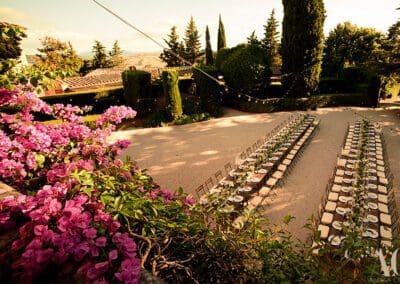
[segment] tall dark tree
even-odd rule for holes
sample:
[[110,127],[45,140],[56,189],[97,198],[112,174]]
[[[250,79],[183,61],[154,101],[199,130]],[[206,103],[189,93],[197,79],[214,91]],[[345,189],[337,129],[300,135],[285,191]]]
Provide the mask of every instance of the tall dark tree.
[[42,47],[38,48],[39,54],[36,54],[38,60],[36,65],[43,67],[43,69],[50,71],[59,72],[64,76],[69,76],[76,75],[82,66],[83,62],[81,58],[77,55],[70,42],[63,42],[57,39],[46,36],[41,40]]
[[[184,48],[183,43],[179,41],[179,35],[178,35],[176,30],[176,26],[173,26],[169,35],[168,34],[168,39],[164,39],[164,40],[168,47],[168,50],[164,50],[160,55],[160,59],[167,63],[167,67],[169,67],[180,66],[182,63],[180,59],[175,55],[173,54],[178,54],[178,55],[183,57],[184,55]],[[172,51],[173,53],[169,52]]]
[[206,65],[213,65],[214,61],[213,53],[211,45],[210,36],[209,28],[210,27],[206,26],[206,51],[205,49],[206,57]]
[[219,51],[220,49],[225,48],[227,47],[226,43],[226,39],[224,25],[221,18],[221,15],[219,15],[219,20],[218,37],[217,50]]
[[123,56],[123,52],[119,45],[118,40],[116,40],[113,45],[113,47],[111,51],[109,53],[110,58],[109,63],[110,63],[110,67],[120,67],[124,65],[125,60]]
[[281,45],[282,61],[282,72],[288,74],[283,79],[284,88],[289,96],[296,97],[308,96],[317,92],[320,76],[322,59],[323,43],[323,26],[325,18],[325,12],[323,0],[283,0],[284,14],[282,29],[282,41]]
[[197,62],[203,54],[200,50],[201,46],[199,33],[195,23],[193,17],[191,17],[189,22],[185,31],[184,44],[185,42],[185,59],[191,63],[193,64]]
[[388,45],[390,53],[390,58],[393,64],[394,63],[400,63],[400,20],[399,20],[389,28],[388,33]]
[[255,31],[253,31],[249,37],[247,39],[248,44],[253,45],[260,45],[261,43],[259,39],[258,41],[257,34],[256,36]]
[[16,25],[4,22],[0,22],[0,74],[4,73],[12,67],[17,59],[20,57],[22,50],[20,47],[21,40],[26,37],[25,30],[23,27]]
[[92,50],[93,54],[94,54],[93,57],[92,65],[93,69],[102,68],[108,68],[109,66],[109,62],[107,56],[106,48],[105,47],[101,42],[96,40]]
[[262,40],[262,44],[266,51],[267,55],[269,58],[271,65],[276,66],[280,66],[281,64],[281,58],[279,53],[279,49],[280,45],[279,41],[278,22],[275,17],[275,10],[273,9],[268,20],[267,21],[266,25],[264,25],[264,37]]

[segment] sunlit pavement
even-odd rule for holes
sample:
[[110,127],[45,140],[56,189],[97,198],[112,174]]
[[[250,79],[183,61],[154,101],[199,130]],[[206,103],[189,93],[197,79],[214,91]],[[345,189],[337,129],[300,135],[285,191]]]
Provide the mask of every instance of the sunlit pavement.
[[[188,193],[194,193],[194,189],[210,177],[214,177],[214,173],[218,170],[223,169],[225,164],[229,162],[234,163],[237,155],[290,116],[292,112],[284,112],[264,114],[250,114],[228,109],[224,117],[203,122],[180,126],[146,129],[140,129],[121,131],[114,134],[113,139],[128,139],[132,141],[131,146],[122,154],[132,156],[142,168],[147,168],[149,172],[160,185],[172,189],[176,189],[180,186]],[[388,104],[376,109],[354,108],[326,108],[310,112],[322,120],[318,131],[289,176],[285,180],[283,188],[279,190],[278,197],[273,200],[270,206],[266,208],[265,215],[272,223],[281,223],[282,218],[289,213],[297,218],[290,223],[288,228],[294,235],[302,240],[306,240],[309,232],[303,228],[311,214],[315,213],[329,178],[332,174],[338,154],[343,142],[348,123],[364,116],[381,123],[383,127],[386,146],[388,153],[391,172],[394,176],[394,185],[396,196],[400,196],[397,192],[400,187],[400,155],[400,107],[395,104]]]

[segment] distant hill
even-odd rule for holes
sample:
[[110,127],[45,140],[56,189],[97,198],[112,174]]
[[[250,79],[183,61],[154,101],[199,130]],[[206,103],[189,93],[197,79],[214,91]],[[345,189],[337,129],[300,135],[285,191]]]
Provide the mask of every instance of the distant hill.
[[[149,67],[164,67],[165,63],[159,59],[160,52],[150,52],[148,53],[144,52],[140,52],[124,51],[123,54],[126,60],[126,66],[135,66],[140,69],[140,68]],[[79,53],[79,56],[84,59],[92,59],[93,55],[92,56],[92,52],[88,51],[87,52],[83,52]]]

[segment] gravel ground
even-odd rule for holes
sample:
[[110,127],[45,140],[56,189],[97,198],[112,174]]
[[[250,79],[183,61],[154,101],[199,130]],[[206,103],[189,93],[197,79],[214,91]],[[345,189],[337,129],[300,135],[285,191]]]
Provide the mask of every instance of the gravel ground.
[[[286,119],[293,113],[286,112],[263,114],[250,114],[228,109],[224,117],[204,122],[180,126],[158,128],[121,131],[114,134],[113,139],[128,139],[132,141],[131,146],[122,154],[132,156],[143,168],[147,168],[149,172],[160,185],[172,189],[176,189],[180,186],[188,193],[194,193],[194,189],[229,162],[234,163],[236,156],[264,135]],[[289,214],[296,217],[287,227],[300,241],[306,241],[309,231],[303,228],[310,216],[316,212],[328,180],[332,174],[336,163],[336,159],[342,145],[347,125],[361,117],[354,113],[366,116],[376,121],[381,122],[384,127],[384,135],[391,171],[394,176],[394,185],[396,197],[400,197],[400,124],[400,107],[394,106],[388,108],[369,109],[361,108],[324,108],[310,113],[322,120],[319,129],[309,145],[305,149],[290,175],[286,177],[284,186],[279,190],[278,196],[265,211],[265,215],[273,224],[280,224],[283,217]]]

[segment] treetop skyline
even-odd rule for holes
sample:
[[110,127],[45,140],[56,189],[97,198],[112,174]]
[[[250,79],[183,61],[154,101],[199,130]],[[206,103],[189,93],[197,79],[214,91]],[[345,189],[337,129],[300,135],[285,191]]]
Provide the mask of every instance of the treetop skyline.
[[[27,28],[27,38],[23,40],[22,47],[26,53],[33,54],[40,45],[39,39],[48,36],[71,42],[78,52],[90,51],[94,41],[99,39],[109,50],[115,40],[119,40],[122,50],[137,52],[152,52],[162,50],[144,37],[126,26],[102,10],[91,1],[85,1],[73,0],[65,2],[42,0],[32,1],[14,0],[4,0],[0,6],[0,17],[4,21],[21,25]],[[139,6],[122,0],[102,0],[101,2],[129,21],[161,42],[172,26],[176,25],[178,34],[183,34],[189,19],[192,15],[199,30],[202,41],[202,45],[204,49],[205,26],[209,26],[212,46],[217,46],[218,17],[220,13],[224,23],[228,47],[245,41],[248,36],[253,32],[260,38],[263,33],[263,27],[272,9],[276,11],[276,19],[281,23],[283,9],[281,0],[255,0],[249,5],[243,6],[243,2],[237,0],[205,1],[194,3],[181,0],[165,1],[147,1]],[[324,0],[327,16],[324,28],[325,36],[340,22],[349,21],[360,26],[372,27],[384,33],[398,18],[398,1],[358,0],[351,1],[339,0]]]

